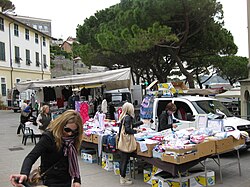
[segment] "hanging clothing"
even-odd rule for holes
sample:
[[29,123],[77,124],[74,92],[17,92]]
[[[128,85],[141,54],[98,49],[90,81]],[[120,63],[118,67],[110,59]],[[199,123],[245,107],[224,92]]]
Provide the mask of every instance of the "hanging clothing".
[[102,112],[106,114],[108,112],[107,109],[107,100],[105,99],[103,99],[101,106],[101,110],[104,111]]
[[88,107],[89,109],[88,104],[87,102],[82,102],[80,106],[80,114],[82,118],[83,124],[87,121],[89,120]]
[[106,115],[104,113],[97,111],[94,117],[94,119],[95,119],[99,122],[99,126],[102,130],[103,129],[105,128],[104,121],[106,117]]

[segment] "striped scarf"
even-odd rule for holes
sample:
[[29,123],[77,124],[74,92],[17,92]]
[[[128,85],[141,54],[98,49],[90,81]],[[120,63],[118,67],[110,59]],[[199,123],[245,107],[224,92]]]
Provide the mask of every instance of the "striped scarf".
[[77,156],[77,152],[75,147],[74,145],[74,141],[75,137],[63,137],[64,146],[63,150],[64,154],[64,156],[68,156],[69,166],[69,172],[71,177],[73,178],[75,177],[80,178],[80,174],[78,162]]

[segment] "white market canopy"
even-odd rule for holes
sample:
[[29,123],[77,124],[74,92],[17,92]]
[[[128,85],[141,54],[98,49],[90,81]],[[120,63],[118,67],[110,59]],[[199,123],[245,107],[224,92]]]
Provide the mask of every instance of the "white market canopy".
[[219,98],[240,98],[241,96],[240,89],[239,88],[237,89],[232,89],[220,94],[218,94],[214,97]]
[[113,70],[103,72],[91,73],[76,75],[60,77],[51,79],[36,81],[32,81],[20,82],[16,84],[16,88],[21,92],[22,92],[28,89],[37,89],[45,87],[67,86],[84,86],[99,85],[104,85],[107,91],[108,90],[118,89],[125,88],[131,88],[132,81],[131,80],[131,72],[130,68],[125,68],[121,69]]

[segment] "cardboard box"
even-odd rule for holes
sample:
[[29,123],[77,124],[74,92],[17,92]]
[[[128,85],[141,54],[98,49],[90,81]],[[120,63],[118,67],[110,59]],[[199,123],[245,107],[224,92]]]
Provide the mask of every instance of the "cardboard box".
[[94,150],[90,150],[82,149],[81,152],[81,158],[83,159],[87,159],[87,155],[90,154],[94,154],[97,152]]
[[244,145],[246,143],[246,139],[245,138],[241,136],[239,140],[238,140],[234,138],[233,139],[233,147],[236,147],[240,145]]
[[[190,180],[190,187],[202,187],[206,186],[206,181],[204,172],[200,172],[198,173],[194,173],[191,175],[197,175],[193,177]],[[208,186],[212,186],[215,185],[215,172],[211,170],[208,170],[207,173],[207,184]],[[198,174],[201,173],[200,175]]]
[[106,167],[106,159],[102,157],[102,161],[101,165],[103,169]]
[[87,136],[85,133],[83,133],[82,140],[86,142],[92,142],[92,135]]
[[216,149],[216,153],[221,153],[233,150],[234,146],[233,145],[233,137],[231,136],[229,137],[221,140],[217,140],[215,141]]
[[158,183],[158,187],[188,187],[189,185],[189,181],[187,177],[183,177],[181,178],[182,180],[182,184],[180,184],[180,182],[179,178],[167,178],[165,179],[161,177],[159,177]]
[[197,145],[197,153],[200,159],[201,156],[202,157],[214,154],[216,151],[215,141],[211,141],[213,140],[209,141],[206,141],[202,143],[198,144]]
[[178,154],[176,155],[182,154],[189,153],[197,151],[197,145],[196,144],[192,146],[192,147],[184,149],[167,149],[169,148],[165,149],[165,152],[172,152]]
[[[114,174],[116,175],[120,175],[120,173],[119,164],[121,163],[117,162],[113,162],[114,170]],[[128,175],[130,173],[130,169],[128,164],[126,171],[126,175]]]
[[113,171],[114,169],[113,162],[111,161],[106,160],[106,163],[104,169],[107,171]]
[[153,176],[151,181],[152,185],[152,187],[158,187],[159,178],[154,176]]
[[96,134],[92,134],[92,142],[96,144],[98,144],[98,142],[99,136]]
[[154,147],[156,147],[154,146],[158,144],[157,143],[153,144],[146,144],[146,145],[148,149],[147,151],[143,152],[141,152],[140,145],[137,141],[137,155],[148,157],[153,157],[153,152],[152,152]]
[[97,155],[96,154],[92,154],[84,153],[85,154],[83,158],[83,161],[87,163],[97,163]]
[[155,179],[155,175],[163,171],[162,170],[162,169],[159,168],[155,166],[151,167],[153,168],[147,168],[143,170],[144,182],[149,184],[152,185],[152,182],[155,182],[153,181],[151,181]]
[[120,155],[116,153],[110,153],[102,152],[102,158],[106,159],[104,160],[115,161],[119,161],[120,159]]
[[196,153],[192,153],[181,155],[171,155],[164,153],[163,152],[161,160],[164,161],[177,164],[181,164],[195,160],[199,158],[198,154]]

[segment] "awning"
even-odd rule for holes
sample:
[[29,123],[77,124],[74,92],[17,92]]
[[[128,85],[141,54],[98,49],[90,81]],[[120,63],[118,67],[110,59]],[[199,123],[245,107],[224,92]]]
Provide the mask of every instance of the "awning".
[[241,96],[240,90],[239,89],[237,90],[229,90],[223,93],[219,94],[218,94],[214,97],[219,98],[240,98]]
[[132,81],[131,78],[131,72],[130,68],[124,68],[122,69],[112,70],[103,72],[91,73],[76,75],[61,77],[56,78],[52,79],[36,81],[20,82],[16,84],[16,88],[21,92],[28,89],[37,89],[45,87],[67,86],[84,86],[85,88],[98,87],[101,85],[105,86],[106,90],[112,90],[114,89],[129,88],[130,90]]

